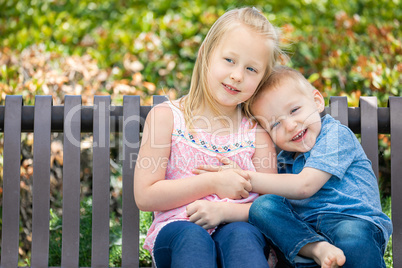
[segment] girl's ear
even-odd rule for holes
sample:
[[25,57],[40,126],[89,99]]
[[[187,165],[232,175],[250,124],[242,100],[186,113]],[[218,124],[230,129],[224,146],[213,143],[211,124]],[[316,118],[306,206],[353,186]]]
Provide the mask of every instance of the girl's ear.
[[314,101],[316,105],[317,109],[320,113],[323,111],[324,111],[325,105],[325,101],[321,93],[316,89],[313,90],[313,95]]

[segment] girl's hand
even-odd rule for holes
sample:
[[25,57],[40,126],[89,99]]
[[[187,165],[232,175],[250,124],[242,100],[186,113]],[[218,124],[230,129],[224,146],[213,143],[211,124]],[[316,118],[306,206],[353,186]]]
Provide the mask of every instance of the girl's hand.
[[204,228],[204,229],[208,229],[213,228],[224,222],[224,218],[222,208],[222,204],[218,202],[213,202],[205,200],[198,200],[186,206],[187,215],[189,216],[189,220],[194,223]]
[[217,172],[213,182],[214,192],[217,195],[221,198],[240,199],[249,197],[249,192],[252,191],[252,186],[250,182],[250,177],[247,172],[240,169],[229,169]]
[[193,170],[192,172],[197,175],[200,174],[208,172],[217,172],[229,169],[237,169],[241,170],[241,169],[237,164],[237,163],[229,159],[229,158],[218,155],[217,156],[218,159],[222,165],[201,165],[194,169]]
[[193,170],[193,173],[198,175],[199,174],[211,172],[216,172],[216,176],[214,179],[214,185],[215,191],[213,192],[221,198],[240,199],[249,197],[249,193],[252,189],[249,174],[241,169],[235,162],[226,157],[220,156],[218,154],[217,158],[223,165],[219,166],[211,165],[205,165],[199,166]]

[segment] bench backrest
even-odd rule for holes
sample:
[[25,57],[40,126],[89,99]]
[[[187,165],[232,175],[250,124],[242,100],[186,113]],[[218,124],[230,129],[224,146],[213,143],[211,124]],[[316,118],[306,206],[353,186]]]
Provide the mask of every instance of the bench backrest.
[[[140,106],[140,98],[136,96],[124,96],[123,106],[111,106],[110,96],[94,96],[94,106],[81,106],[81,96],[65,96],[64,106],[53,106],[51,96],[36,96],[35,106],[23,106],[22,96],[6,96],[5,106],[0,106],[0,132],[4,132],[2,226],[1,260],[0,267],[17,267],[19,239],[21,132],[34,132],[32,238],[31,267],[47,267],[49,255],[50,151],[51,132],[64,132],[63,159],[63,199],[62,250],[61,267],[79,267],[80,189],[80,136],[82,132],[93,132],[93,187],[92,228],[92,267],[109,267],[109,214],[110,180],[109,158],[110,152],[110,135],[116,132],[122,133],[123,141],[123,156],[122,169],[123,173],[122,234],[122,267],[139,267],[139,211],[135,205],[133,193],[133,182],[134,166],[139,147],[141,125],[152,106]],[[323,113],[329,113],[349,127],[356,133],[361,133],[361,140],[363,147],[372,163],[377,177],[379,173],[378,158],[378,133],[390,133],[394,138],[391,142],[391,167],[392,217],[394,226],[393,245],[394,267],[402,266],[402,182],[399,178],[402,171],[402,97],[390,97],[388,107],[377,107],[377,99],[373,97],[360,97],[360,107],[348,107],[346,97],[333,97]],[[154,96],[154,104],[162,102],[166,99],[161,96]]]

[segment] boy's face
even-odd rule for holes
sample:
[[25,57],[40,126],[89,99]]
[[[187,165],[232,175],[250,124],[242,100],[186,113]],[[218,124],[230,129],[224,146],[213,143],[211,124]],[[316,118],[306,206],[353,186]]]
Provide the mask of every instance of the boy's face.
[[252,108],[253,113],[260,123],[270,135],[276,145],[283,150],[293,152],[306,152],[312,149],[321,130],[321,119],[319,113],[323,111],[325,104],[323,97],[318,90],[312,90],[304,85],[292,79],[284,79],[276,88],[265,91],[256,99]]

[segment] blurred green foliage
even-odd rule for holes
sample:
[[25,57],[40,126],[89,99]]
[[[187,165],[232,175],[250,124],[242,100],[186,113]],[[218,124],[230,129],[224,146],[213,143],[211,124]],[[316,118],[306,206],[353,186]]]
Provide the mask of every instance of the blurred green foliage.
[[[170,93],[175,97],[185,94],[189,86],[192,69],[199,45],[213,22],[229,8],[251,5],[261,9],[271,22],[282,29],[284,42],[287,46],[291,56],[290,65],[301,70],[325,96],[338,95],[347,95],[351,104],[357,105],[359,95],[374,95],[378,97],[382,106],[386,105],[388,95],[402,95],[402,79],[400,73],[402,69],[401,27],[402,15],[400,0],[359,0],[347,1],[337,0],[227,1],[182,1],[145,1],[47,0],[43,1],[35,0],[8,1],[2,0],[0,4],[1,15],[0,20],[0,56],[0,91],[10,94],[23,94],[29,104],[35,94],[54,94],[56,102],[62,102],[64,94],[76,93],[86,95],[91,98],[93,94],[112,94],[116,102],[121,101],[121,94],[137,94],[142,96],[145,103],[149,103],[148,95]],[[42,59],[35,62],[32,56]]]

